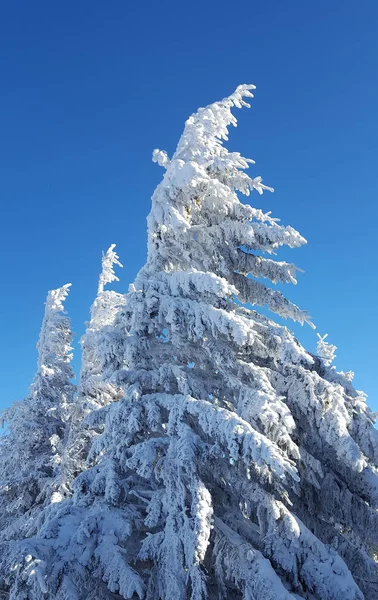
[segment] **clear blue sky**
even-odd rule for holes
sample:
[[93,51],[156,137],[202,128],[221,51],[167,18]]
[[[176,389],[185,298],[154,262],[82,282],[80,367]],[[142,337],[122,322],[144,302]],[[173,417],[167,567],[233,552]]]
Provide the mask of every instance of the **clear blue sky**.
[[[67,304],[78,344],[96,288],[102,250],[115,242],[124,267],[117,290],[125,290],[146,258],[146,221],[151,195],[163,172],[150,159],[155,146],[172,152],[188,115],[197,108],[231,93],[239,83],[252,82],[258,87],[252,109],[238,114],[240,127],[232,133],[229,146],[257,160],[252,172],[277,189],[274,195],[251,195],[252,202],[297,228],[309,241],[306,247],[283,254],[305,270],[296,287],[287,287],[288,297],[310,312],[321,333],[328,332],[330,341],[338,346],[337,368],[356,371],[356,387],[368,391],[371,407],[378,409],[377,225],[378,160],[378,0],[258,1],[218,2],[144,2],[81,0],[60,2],[19,0],[3,2],[0,11],[0,170],[2,282],[0,298],[1,347],[0,407],[26,395],[35,369],[37,342],[47,290],[72,281],[72,290]],[[305,347],[314,351],[317,335],[308,328],[294,328]]]

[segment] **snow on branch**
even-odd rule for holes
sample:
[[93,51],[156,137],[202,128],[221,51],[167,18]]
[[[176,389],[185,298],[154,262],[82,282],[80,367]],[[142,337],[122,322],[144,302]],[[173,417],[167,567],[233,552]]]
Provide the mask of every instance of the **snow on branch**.
[[153,162],[158,163],[160,167],[161,166],[165,168],[169,166],[170,161],[166,152],[158,149],[153,150]]
[[330,366],[335,358],[336,354],[337,347],[325,341],[329,334],[322,336],[318,333],[317,335],[319,339],[316,350],[318,355],[323,361],[326,366]]
[[274,283],[290,283],[297,284],[296,273],[303,271],[292,263],[280,262],[269,259],[246,252],[240,249],[237,249],[237,270],[244,275],[250,274],[256,277],[261,277],[270,279]]
[[274,443],[254,429],[251,425],[236,414],[226,409],[216,407],[205,401],[196,399],[190,396],[162,394],[143,395],[144,402],[154,402],[172,412],[184,411],[198,419],[198,423],[205,434],[211,437],[216,435],[219,441],[228,452],[231,463],[235,463],[239,459],[248,465],[252,462],[261,467],[266,466],[277,476],[281,478],[288,476],[294,481],[299,481],[295,465]]
[[261,552],[255,548],[219,518],[215,516],[214,520],[216,531],[215,549],[216,559],[215,567],[218,579],[222,583],[225,572],[231,578],[238,588],[244,589],[244,598],[262,598],[266,600],[294,600],[294,596],[289,593],[274,570],[269,560],[265,558]]
[[273,312],[286,319],[289,318],[302,324],[307,323],[310,327],[315,328],[308,313],[302,310],[283,296],[281,292],[273,290],[254,280],[237,273],[234,273],[232,281],[239,292],[238,298],[242,302],[247,302],[261,306],[265,305]]

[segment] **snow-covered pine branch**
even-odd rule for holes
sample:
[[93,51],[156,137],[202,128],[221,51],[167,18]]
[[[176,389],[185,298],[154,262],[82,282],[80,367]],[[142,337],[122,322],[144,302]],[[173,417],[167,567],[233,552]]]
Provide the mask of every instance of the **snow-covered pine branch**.
[[378,593],[377,555],[378,459],[377,433],[362,394],[353,389],[351,379],[305,351],[289,330],[250,308],[266,305],[282,317],[310,323],[308,314],[256,279],[296,283],[296,266],[272,258],[283,244],[294,249],[306,241],[293,227],[280,225],[270,214],[242,203],[237,195],[271,190],[245,171],[254,162],[224,148],[230,125],[237,125],[232,109],[246,106],[255,86],[243,85],[226,99],[199,110],[189,118],[172,159],[159,150],[152,156],[166,171],[153,195],[148,224],[148,257],[117,316],[114,329],[123,339],[96,373],[100,381],[122,390],[122,397],[109,403],[98,402],[97,391],[92,394],[99,409],[91,412],[86,423],[95,430],[88,458],[89,468],[80,473],[73,482],[74,498],[56,510],[37,538],[24,543],[24,560],[13,573],[11,600],[26,592],[30,599],[88,600],[95,590],[104,599],[182,600],[376,600]]
[[318,332],[317,336],[318,336],[317,350],[316,348],[317,354],[323,361],[326,366],[330,366],[336,357],[336,353],[337,347],[327,342],[326,339],[328,337],[328,333],[323,336],[321,336]]

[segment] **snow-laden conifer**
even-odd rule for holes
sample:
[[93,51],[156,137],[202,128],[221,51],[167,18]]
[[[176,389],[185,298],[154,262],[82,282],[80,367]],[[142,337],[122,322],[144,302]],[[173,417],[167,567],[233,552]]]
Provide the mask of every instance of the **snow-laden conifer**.
[[25,561],[14,578],[12,600],[27,580],[29,598],[71,600],[112,599],[179,600],[375,600],[378,596],[377,564],[374,559],[378,540],[377,433],[363,394],[353,389],[350,374],[337,373],[329,364],[329,354],[317,357],[306,352],[289,330],[253,310],[249,305],[266,306],[276,315],[309,324],[309,315],[264,282],[296,283],[296,266],[273,258],[283,244],[295,249],[306,241],[294,228],[282,225],[268,213],[241,203],[236,193],[267,190],[260,177],[251,178],[245,173],[250,161],[222,146],[231,124],[236,125],[232,107],[248,106],[243,98],[252,96],[253,86],[240,86],[232,95],[190,116],[172,159],[158,149],[153,159],[167,170],[154,194],[148,222],[148,259],[129,291],[124,309],[117,317],[117,327],[125,336],[119,368],[108,381],[123,390],[123,397],[91,413],[89,420],[93,428],[106,424],[94,441],[89,458],[91,467],[75,478],[73,497],[40,533],[40,538],[25,544]]
[[119,258],[114,249],[116,244],[112,244],[102,258],[102,268],[99,279],[97,295],[90,309],[90,320],[87,326],[85,333],[80,341],[82,349],[82,357],[80,379],[76,396],[73,421],[65,453],[65,460],[62,483],[62,497],[67,497],[71,492],[71,485],[75,476],[86,468],[86,462],[91,442],[97,433],[86,427],[85,419],[91,412],[95,411],[120,397],[120,389],[109,381],[111,375],[122,366],[122,336],[114,325],[115,318],[125,303],[125,296],[112,290],[104,289],[106,285],[119,280],[114,271],[114,265],[122,267]]
[[48,293],[42,327],[37,347],[38,351],[38,368],[28,398],[16,403],[4,413],[3,418],[7,425],[5,433],[0,437],[0,511],[1,518],[0,540],[20,539],[33,535],[36,531],[39,513],[53,500],[62,467],[62,457],[68,434],[68,426],[73,404],[74,386],[71,381],[73,374],[70,363],[72,358],[71,348],[72,336],[69,318],[65,313],[63,304],[68,294],[70,283]]
[[109,375],[108,368],[111,364],[110,373],[120,368],[121,364],[114,365],[114,361],[122,360],[122,351],[120,347],[122,340],[119,339],[120,334],[114,326],[116,316],[125,303],[125,296],[112,290],[104,290],[105,285],[119,280],[114,271],[114,265],[122,266],[114,249],[116,244],[112,244],[102,258],[102,270],[99,277],[98,292],[90,310],[91,318],[85,333],[81,341],[82,351],[82,361],[78,396],[81,406],[85,402],[90,411],[108,404],[107,391],[101,387],[102,381],[107,382]]

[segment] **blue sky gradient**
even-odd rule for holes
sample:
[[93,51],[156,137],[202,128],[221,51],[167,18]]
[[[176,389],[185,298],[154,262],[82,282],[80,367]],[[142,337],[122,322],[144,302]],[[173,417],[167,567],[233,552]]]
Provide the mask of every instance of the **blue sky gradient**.
[[[0,408],[26,395],[35,370],[37,342],[47,290],[72,281],[72,289],[66,305],[73,322],[76,352],[96,289],[102,251],[114,242],[124,266],[115,289],[125,291],[146,257],[146,220],[152,192],[162,176],[161,168],[151,162],[151,152],[156,146],[172,154],[186,118],[199,107],[226,96],[240,83],[253,83],[258,87],[252,109],[238,112],[239,127],[231,133],[229,147],[257,161],[251,172],[276,188],[275,194],[252,195],[249,201],[298,229],[309,240],[306,247],[280,253],[306,271],[295,286],[285,288],[288,297],[311,313],[320,333],[329,333],[329,341],[338,346],[336,364],[339,369],[356,371],[355,385],[369,394],[369,405],[378,410],[377,222],[378,160],[378,4],[376,0],[303,2],[298,0],[223,2],[144,2],[82,0],[61,2],[20,0],[1,4],[0,13],[0,67],[2,92],[0,98],[0,194],[2,213],[0,228],[2,251]],[[316,345],[316,334],[309,328],[290,326],[312,352]]]

